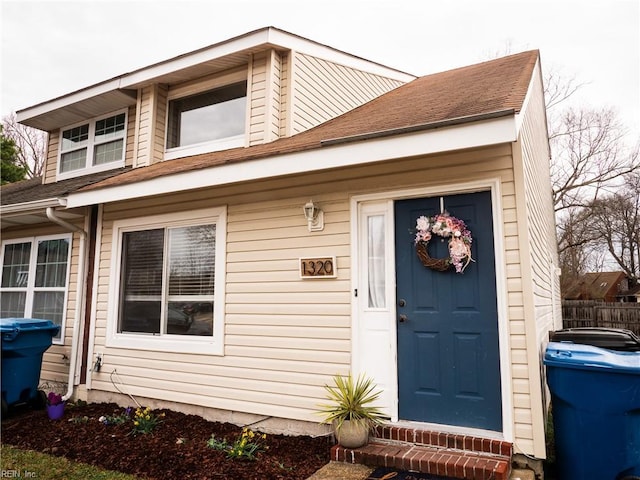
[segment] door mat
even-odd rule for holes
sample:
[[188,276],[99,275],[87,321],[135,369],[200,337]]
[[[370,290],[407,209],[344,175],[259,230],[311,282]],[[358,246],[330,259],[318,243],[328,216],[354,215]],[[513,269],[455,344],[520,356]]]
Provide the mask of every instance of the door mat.
[[445,477],[433,474],[412,472],[402,471],[386,467],[379,467],[371,473],[369,477],[365,480],[452,480],[451,477]]

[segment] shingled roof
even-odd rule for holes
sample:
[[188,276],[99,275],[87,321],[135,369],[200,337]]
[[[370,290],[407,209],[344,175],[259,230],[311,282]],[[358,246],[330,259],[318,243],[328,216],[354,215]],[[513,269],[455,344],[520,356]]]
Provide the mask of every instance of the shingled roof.
[[589,272],[584,274],[575,281],[567,290],[564,294],[564,299],[569,300],[588,300],[615,301],[617,296],[621,291],[620,284],[627,276],[621,271],[614,271],[612,272]]
[[520,112],[540,53],[537,49],[465,67],[421,77],[378,97],[363,105],[307,131],[265,144],[209,153],[163,162],[131,171],[84,188],[88,190],[143,181],[167,175],[210,167],[218,165],[319,148],[326,142],[339,138],[357,137],[420,127],[453,120],[469,120],[482,115],[510,110]]
[[38,177],[1,186],[1,190],[0,205],[11,205],[53,198],[58,198],[63,197],[70,193],[78,190],[85,186],[97,183],[107,178],[116,176],[131,169],[127,167],[77,177],[52,183],[42,184],[42,177]]
[[[315,149],[337,141],[357,141],[372,136],[391,135],[399,132],[433,128],[440,125],[472,122],[491,114],[520,112],[531,81],[534,68],[539,57],[537,49],[451,70],[421,77],[378,97],[363,105],[307,131],[269,143],[214,152],[162,162],[149,166],[132,169],[108,178],[77,187],[79,192],[119,185],[125,185],[179,173],[231,163],[257,159]],[[3,187],[3,205],[5,192]]]

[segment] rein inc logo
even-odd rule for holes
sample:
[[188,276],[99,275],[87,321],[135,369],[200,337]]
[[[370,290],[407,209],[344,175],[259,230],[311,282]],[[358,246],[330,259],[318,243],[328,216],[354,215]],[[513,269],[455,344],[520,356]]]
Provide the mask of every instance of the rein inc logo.
[[37,478],[38,476],[36,472],[32,471],[24,470],[24,471],[12,469],[2,469],[0,472],[0,478]]

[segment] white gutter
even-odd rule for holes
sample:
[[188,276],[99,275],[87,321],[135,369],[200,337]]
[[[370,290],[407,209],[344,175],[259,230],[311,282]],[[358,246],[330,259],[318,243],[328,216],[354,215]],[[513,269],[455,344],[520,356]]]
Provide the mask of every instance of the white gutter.
[[477,122],[449,126],[392,136],[380,136],[362,141],[348,141],[353,139],[340,139],[328,140],[325,147],[299,152],[276,155],[249,161],[237,162],[162,176],[129,184],[111,186],[99,189],[69,193],[67,197],[67,208],[72,208],[140,198],[155,195],[161,195],[246,181],[267,179],[282,175],[303,174],[327,169],[359,165],[402,158],[512,142],[518,140],[514,113]]
[[25,202],[0,206],[0,216],[23,215],[27,213],[36,211],[41,212],[42,209],[51,207],[66,206],[66,199],[60,198],[49,198],[45,199],[28,202]]
[[86,282],[85,273],[87,232],[81,228],[66,221],[56,216],[55,210],[51,207],[47,207],[46,214],[50,221],[63,227],[72,232],[76,232],[80,235],[79,256],[77,280],[76,307],[74,317],[74,322],[70,363],[67,392],[63,397],[63,401],[68,400],[73,394],[75,379],[77,359],[79,348],[79,339],[82,310],[84,303],[84,286]]

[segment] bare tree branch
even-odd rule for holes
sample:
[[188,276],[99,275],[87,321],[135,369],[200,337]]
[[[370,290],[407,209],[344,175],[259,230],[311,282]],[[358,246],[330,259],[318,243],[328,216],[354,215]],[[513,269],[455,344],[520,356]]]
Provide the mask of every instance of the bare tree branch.
[[616,113],[611,109],[568,109],[551,128],[550,143],[552,148],[551,171],[553,187],[553,199],[556,212],[579,206],[584,207],[588,206],[604,191],[612,189],[621,183],[623,176],[640,169],[640,158],[637,145],[632,151],[625,147],[625,130],[619,121]]
[[640,172],[635,172],[626,176],[624,185],[617,192],[594,201],[590,211],[590,221],[593,230],[599,234],[598,244],[606,246],[608,252],[618,265],[633,282],[637,283],[640,275]]
[[2,119],[2,124],[5,136],[14,140],[16,146],[18,150],[17,154],[18,158],[17,164],[26,169],[28,178],[34,178],[42,175],[45,163],[48,138],[47,133],[18,123],[14,112]]
[[552,67],[547,69],[544,75],[544,90],[546,107],[548,115],[552,112],[555,107],[569,99],[581,88],[586,84],[584,83],[577,83],[576,76],[568,76],[561,73],[557,68]]

